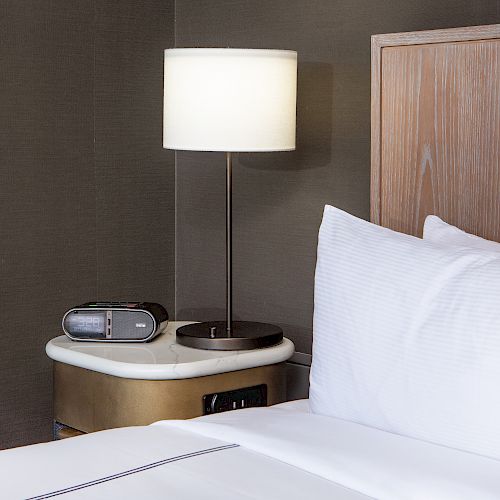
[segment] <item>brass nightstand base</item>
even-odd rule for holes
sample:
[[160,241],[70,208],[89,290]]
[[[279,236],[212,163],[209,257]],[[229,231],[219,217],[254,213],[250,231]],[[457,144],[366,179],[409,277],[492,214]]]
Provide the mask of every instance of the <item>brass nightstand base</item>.
[[210,393],[226,391],[263,384],[267,384],[268,406],[285,401],[285,367],[283,363],[196,378],[175,380],[140,380],[123,378],[92,371],[59,362],[54,362],[54,419],[72,428],[85,432],[92,432],[111,428],[140,425],[147,425],[159,420],[170,419],[185,419],[201,416],[203,412],[203,396]]

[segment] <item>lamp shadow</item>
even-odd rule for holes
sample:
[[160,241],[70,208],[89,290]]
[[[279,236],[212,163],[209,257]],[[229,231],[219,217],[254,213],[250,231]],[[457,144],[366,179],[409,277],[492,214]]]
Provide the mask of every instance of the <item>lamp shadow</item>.
[[332,138],[333,69],[331,64],[325,63],[299,62],[298,66],[297,99],[297,125],[296,150],[291,152],[275,152],[271,154],[239,153],[238,162],[242,165],[252,169],[291,170],[303,170],[321,167],[329,164],[331,160]]

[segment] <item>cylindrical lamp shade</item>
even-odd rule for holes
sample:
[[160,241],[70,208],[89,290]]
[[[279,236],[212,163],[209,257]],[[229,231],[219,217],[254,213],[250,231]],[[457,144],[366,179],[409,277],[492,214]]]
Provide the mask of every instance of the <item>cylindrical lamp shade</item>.
[[287,50],[231,49],[165,49],[164,82],[164,112],[163,147],[170,149],[206,151],[242,152],[263,151],[282,151],[295,149],[297,52]]

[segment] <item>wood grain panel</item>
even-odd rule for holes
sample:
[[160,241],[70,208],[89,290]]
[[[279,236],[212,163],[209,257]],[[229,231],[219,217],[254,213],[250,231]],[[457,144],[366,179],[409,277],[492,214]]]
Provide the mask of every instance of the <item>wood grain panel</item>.
[[[448,32],[446,37],[437,35],[437,39],[446,38],[446,42],[421,44],[425,38],[416,39],[417,44],[374,48],[380,60],[375,62],[381,70],[375,76],[374,91],[379,90],[372,109],[375,128],[380,129],[371,135],[376,142],[372,146],[372,220],[392,229],[420,236],[426,215],[433,213],[465,230],[490,239],[500,240],[500,207],[498,196],[500,189],[499,139],[500,123],[500,40],[496,39],[452,42]],[[489,28],[489,34],[499,35],[500,28],[496,25]],[[485,27],[481,27],[480,33],[485,36]]]
[[490,39],[498,37],[498,25],[481,25],[477,26],[472,26],[442,29],[416,31],[375,35],[373,37],[377,45],[382,47],[427,44],[440,43],[454,43],[458,41],[469,41]]

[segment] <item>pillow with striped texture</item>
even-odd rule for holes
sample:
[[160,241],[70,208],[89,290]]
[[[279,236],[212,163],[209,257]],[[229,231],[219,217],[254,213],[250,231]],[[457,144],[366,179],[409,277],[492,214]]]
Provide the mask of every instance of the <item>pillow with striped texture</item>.
[[500,257],[494,253],[462,247],[445,247],[366,222],[331,206],[326,206],[319,234],[315,283],[313,341],[313,357],[310,382],[310,403],[312,412],[356,422],[387,431],[499,459],[500,453]]

